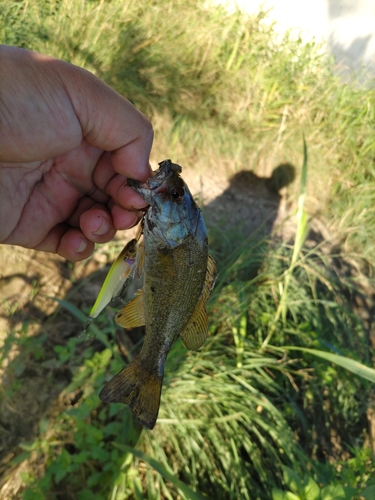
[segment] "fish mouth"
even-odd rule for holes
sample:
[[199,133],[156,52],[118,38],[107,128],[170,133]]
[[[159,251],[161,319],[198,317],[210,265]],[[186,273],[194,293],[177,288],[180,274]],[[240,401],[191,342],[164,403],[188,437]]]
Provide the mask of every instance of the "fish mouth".
[[170,177],[177,174],[178,175],[182,170],[181,166],[175,164],[169,159],[159,162],[159,169],[155,171],[155,175],[143,183],[139,181],[131,179],[127,179],[127,184],[137,192],[151,205],[155,203],[154,196],[156,194],[160,194],[166,191],[167,187],[167,182]]

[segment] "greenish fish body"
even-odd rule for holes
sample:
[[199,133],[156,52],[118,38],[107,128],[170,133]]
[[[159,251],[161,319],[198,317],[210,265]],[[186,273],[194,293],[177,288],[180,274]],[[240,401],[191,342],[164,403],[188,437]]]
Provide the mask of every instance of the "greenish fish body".
[[181,167],[166,159],[153,177],[143,184],[135,181],[128,182],[150,205],[143,222],[144,240],[138,251],[137,260],[142,262],[143,270],[143,290],[115,316],[117,323],[126,328],[130,328],[141,325],[146,325],[146,334],[141,352],[134,360],[105,386],[100,395],[101,399],[106,402],[122,402],[128,404],[139,421],[150,429],[154,428],[159,409],[164,367],[167,355],[174,341],[180,335],[185,346],[189,349],[196,350],[203,344],[208,334],[208,323],[205,305],[213,287],[216,275],[215,265],[208,253],[207,233],[201,213],[185,183],[180,176]]

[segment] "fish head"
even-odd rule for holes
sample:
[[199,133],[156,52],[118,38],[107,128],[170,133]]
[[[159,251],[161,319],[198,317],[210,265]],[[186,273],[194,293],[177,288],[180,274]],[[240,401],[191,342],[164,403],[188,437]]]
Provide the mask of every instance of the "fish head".
[[143,183],[129,179],[128,184],[133,188],[148,202],[150,206],[145,216],[145,231],[153,234],[161,240],[168,243],[171,247],[181,244],[187,236],[201,232],[206,233],[200,211],[195,202],[187,186],[179,174],[182,170],[181,166],[175,164],[170,160],[165,160],[158,164],[160,168],[156,171],[154,176]]

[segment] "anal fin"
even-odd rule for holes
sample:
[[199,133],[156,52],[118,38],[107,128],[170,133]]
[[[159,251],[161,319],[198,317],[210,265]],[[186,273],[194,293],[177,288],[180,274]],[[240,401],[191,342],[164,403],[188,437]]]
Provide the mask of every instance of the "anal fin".
[[129,329],[145,325],[145,316],[143,298],[143,291],[138,291],[134,299],[133,299],[127,304],[116,314],[115,319],[116,323],[121,326],[125,328]]

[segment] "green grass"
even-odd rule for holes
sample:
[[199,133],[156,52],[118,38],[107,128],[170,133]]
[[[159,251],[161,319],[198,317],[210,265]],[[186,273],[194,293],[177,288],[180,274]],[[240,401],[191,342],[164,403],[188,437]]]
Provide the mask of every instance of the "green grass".
[[[46,0],[36,2],[0,0],[0,41],[57,56],[92,70],[152,118],[156,134],[153,161],[168,157],[207,176],[215,169],[228,176],[242,169],[253,170],[258,176],[269,176],[274,167],[285,162],[295,166],[302,180],[288,190],[299,221],[294,245],[268,240],[258,233],[241,240],[241,235],[221,234],[218,228],[209,228],[220,276],[209,306],[211,337],[199,353],[188,353],[178,341],[168,357],[159,422],[153,432],[143,431],[123,405],[103,406],[97,396],[104,383],[124,365],[116,344],[112,307],[96,321],[95,339],[71,337],[52,347],[42,327],[40,336],[28,335],[29,324],[9,334],[1,357],[5,362],[14,344],[20,352],[7,367],[7,375],[14,383],[0,394],[3,402],[16,396],[29,369],[46,371],[46,390],[60,395],[40,417],[29,440],[14,444],[2,470],[5,483],[20,469],[24,500],[56,498],[93,499],[159,499],[185,498],[252,499],[287,498],[288,491],[303,499],[315,482],[323,498],[335,489],[339,499],[372,494],[374,467],[368,446],[367,413],[371,400],[372,358],[366,322],[358,313],[358,303],[372,306],[373,280],[374,215],[375,99],[373,90],[342,83],[332,74],[330,61],[316,46],[287,38],[276,43],[272,28],[263,23],[263,13],[254,18],[228,13],[220,7],[207,7],[206,2],[133,0],[94,1]],[[307,214],[322,217],[330,227],[332,242],[305,245]],[[76,293],[85,283],[77,282],[62,304],[81,326],[83,316]],[[58,383],[58,373],[70,373],[70,382]],[[61,311],[48,321],[47,329],[58,323]],[[302,132],[309,152],[304,160]],[[108,260],[116,256],[109,247]]]

